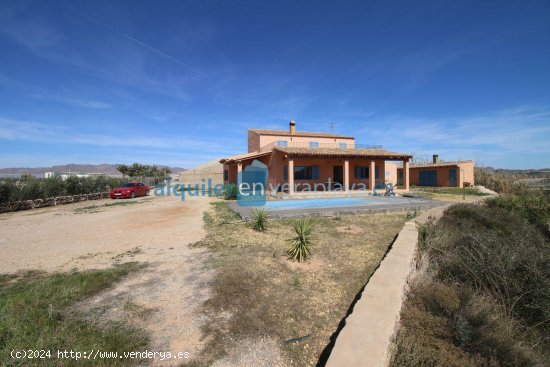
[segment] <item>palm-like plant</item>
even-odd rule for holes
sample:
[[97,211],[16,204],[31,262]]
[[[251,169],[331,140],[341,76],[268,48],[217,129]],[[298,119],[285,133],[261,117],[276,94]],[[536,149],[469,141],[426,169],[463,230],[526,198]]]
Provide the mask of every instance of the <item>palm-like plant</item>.
[[268,211],[262,208],[258,209],[255,209],[252,214],[253,216],[254,226],[253,224],[253,229],[257,231],[265,231],[267,228],[267,223],[269,215]]
[[287,251],[288,256],[293,260],[299,262],[306,261],[310,256],[310,249],[313,244],[312,232],[313,228],[310,218],[301,218],[294,222],[293,228],[297,236],[291,239],[291,247]]
[[225,199],[228,200],[236,200],[237,198],[237,185],[233,184],[227,184],[225,188]]

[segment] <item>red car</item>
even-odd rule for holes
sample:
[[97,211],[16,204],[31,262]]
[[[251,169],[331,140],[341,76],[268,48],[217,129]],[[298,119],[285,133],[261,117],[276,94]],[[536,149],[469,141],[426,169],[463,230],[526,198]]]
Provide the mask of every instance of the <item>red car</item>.
[[141,183],[131,182],[114,189],[110,193],[110,199],[123,198],[134,198],[138,196],[148,196],[150,187]]

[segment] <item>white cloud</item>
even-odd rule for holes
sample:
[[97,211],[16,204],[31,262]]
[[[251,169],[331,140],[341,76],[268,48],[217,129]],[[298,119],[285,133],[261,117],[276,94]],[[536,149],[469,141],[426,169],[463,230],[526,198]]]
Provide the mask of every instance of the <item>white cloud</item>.
[[[521,163],[520,157],[525,157],[524,165],[538,166],[550,165],[550,107],[545,105],[527,105],[501,111],[455,119],[429,119],[396,115],[373,118],[359,124],[367,127],[356,132],[357,139],[372,144],[382,144],[387,148],[424,155],[438,153],[448,159],[478,159],[488,164],[505,167],[513,160],[515,165]],[[534,157],[538,157],[536,162],[530,162]]]
[[173,135],[167,136],[155,136],[151,134],[143,135],[133,135],[127,132],[123,135],[91,134],[79,132],[65,125],[39,123],[32,121],[17,120],[0,117],[0,140],[21,141],[27,141],[47,143],[79,144],[102,147],[133,147],[177,150],[182,153],[189,152],[216,154],[224,155],[229,151],[236,148],[232,142],[223,141],[219,138],[206,139],[193,136],[183,137],[184,131],[179,132],[175,131]]
[[46,99],[59,102],[68,105],[78,107],[93,109],[107,109],[113,106],[109,103],[105,102],[96,100],[67,97],[55,95],[37,95],[35,96],[42,99]]

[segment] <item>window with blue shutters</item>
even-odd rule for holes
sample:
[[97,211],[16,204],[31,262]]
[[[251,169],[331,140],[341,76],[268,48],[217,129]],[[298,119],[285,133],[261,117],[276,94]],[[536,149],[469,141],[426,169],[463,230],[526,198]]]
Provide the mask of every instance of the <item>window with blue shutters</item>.
[[315,180],[319,180],[320,176],[320,171],[319,166],[312,166],[312,179]]
[[276,142],[277,146],[278,147],[288,147],[288,142],[285,140],[280,140]]
[[[356,166],[355,169],[355,178],[360,179],[367,179],[369,178],[369,174],[370,168],[369,166]],[[375,167],[375,179],[379,179],[379,167]]]
[[347,143],[343,142],[340,142],[339,144],[339,148],[342,149],[347,149]]
[[367,166],[356,166],[355,169],[355,178],[360,179],[368,179],[369,177],[369,167]]
[[[319,180],[320,176],[320,170],[319,166],[294,166],[294,180]],[[288,166],[284,166],[284,180],[288,180]]]
[[319,148],[319,142],[314,141],[310,141],[309,143],[309,147],[312,148]]

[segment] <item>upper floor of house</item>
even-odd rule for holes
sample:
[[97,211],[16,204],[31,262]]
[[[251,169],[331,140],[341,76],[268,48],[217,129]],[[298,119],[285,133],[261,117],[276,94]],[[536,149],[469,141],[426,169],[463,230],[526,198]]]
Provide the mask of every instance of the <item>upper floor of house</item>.
[[248,153],[257,152],[270,150],[274,147],[318,148],[329,148],[350,149],[355,148],[355,137],[343,136],[336,134],[320,132],[314,132],[296,131],[296,122],[290,121],[288,130],[252,129],[248,129]]

